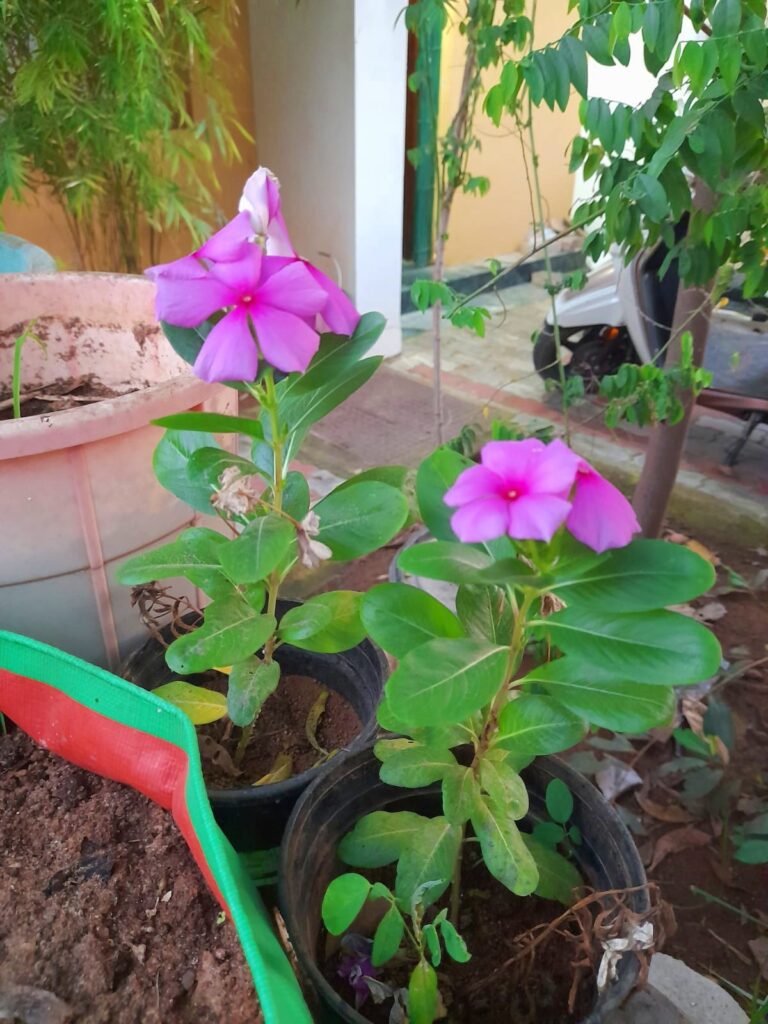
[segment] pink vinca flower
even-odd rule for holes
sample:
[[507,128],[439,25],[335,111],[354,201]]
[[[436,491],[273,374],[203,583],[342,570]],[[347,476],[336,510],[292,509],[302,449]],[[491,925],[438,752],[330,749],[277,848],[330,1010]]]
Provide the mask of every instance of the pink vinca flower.
[[255,380],[259,353],[272,365],[283,372],[304,371],[319,347],[319,335],[308,323],[323,305],[325,295],[299,261],[265,256],[258,245],[249,245],[247,256],[236,262],[215,264],[208,273],[194,283],[158,280],[158,316],[174,324],[187,327],[197,326],[218,309],[231,307],[224,317],[211,329],[194,365],[195,373],[206,381]]
[[[240,214],[213,235],[201,246],[191,254],[165,264],[156,265],[145,270],[145,275],[154,281],[186,282],[203,278],[212,264],[240,260],[248,253],[251,230],[250,217],[246,214]],[[181,294],[185,294],[189,286],[185,283],[181,283],[179,289]]]
[[507,534],[514,539],[549,541],[571,511],[568,496],[576,477],[579,459],[566,445],[557,440],[548,445],[534,439],[519,441],[498,441],[486,443],[481,452],[481,464],[465,469],[443,498],[449,506],[457,508],[451,519],[452,528],[461,541],[470,543],[490,540]]
[[353,304],[340,287],[315,266],[299,256],[291,241],[281,210],[280,187],[278,179],[268,168],[260,167],[246,182],[238,207],[242,214],[248,213],[253,233],[259,238],[264,240],[267,254],[277,256],[292,257],[301,261],[326,296],[326,300],[320,312],[321,317],[329,330],[337,334],[351,335],[357,326],[360,316]]
[[631,505],[618,489],[603,477],[584,460],[579,460],[571,510],[566,521],[566,528],[581,542],[599,553],[609,549],[626,546],[640,527]]

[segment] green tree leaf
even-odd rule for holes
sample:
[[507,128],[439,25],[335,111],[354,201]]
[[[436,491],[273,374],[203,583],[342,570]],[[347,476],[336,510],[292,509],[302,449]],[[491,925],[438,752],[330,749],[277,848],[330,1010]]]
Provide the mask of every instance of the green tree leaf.
[[261,439],[263,435],[263,429],[259,421],[245,417],[233,416],[219,413],[197,412],[193,411],[170,415],[153,421],[154,425],[173,430],[207,432],[212,434],[227,433],[237,433]]
[[554,778],[548,783],[545,793],[545,802],[548,814],[553,821],[562,824],[567,823],[573,812],[574,803],[572,795],[567,785],[560,778]]
[[464,940],[459,934],[451,922],[445,918],[441,918],[438,924],[447,953],[455,962],[464,963],[468,962],[471,958]]
[[238,538],[229,541],[221,552],[221,563],[230,578],[237,583],[252,583],[265,580],[274,569],[284,560],[295,543],[296,533],[295,529],[289,521],[275,514],[269,514],[257,518],[248,524]]
[[738,31],[741,21],[741,0],[718,0],[712,13],[710,21],[713,33],[715,37],[731,36]]
[[179,680],[164,684],[152,691],[155,696],[167,701],[183,711],[194,725],[204,725],[219,720],[227,713],[227,702],[224,694]]
[[211,515],[215,514],[211,504],[211,490],[190,468],[190,457],[199,449],[212,449],[215,445],[215,439],[211,434],[188,431],[167,430],[154,450],[152,464],[154,473],[160,484],[183,502],[198,511]]
[[420,835],[426,823],[430,820],[421,815],[408,811],[389,812],[383,811],[375,811],[358,820],[353,829],[342,840],[338,848],[338,855],[342,861],[350,866],[369,869],[382,867],[397,860],[405,848]]
[[375,481],[364,481],[336,489],[314,507],[320,523],[317,539],[328,546],[337,560],[349,560],[368,554],[389,542],[403,526],[409,514],[407,499],[397,490],[386,484]]
[[372,588],[364,597],[361,610],[362,622],[371,638],[383,648],[397,658],[401,658],[414,648],[437,637],[456,638],[464,636],[465,632],[457,617],[433,596],[413,586],[399,583],[383,583]]
[[521,777],[510,764],[493,756],[494,751],[489,751],[480,761],[480,779],[482,787],[496,806],[503,809],[514,819],[520,819],[527,814],[529,805],[528,792]]
[[395,906],[391,906],[379,923],[375,932],[371,957],[374,966],[381,966],[396,955],[404,935],[404,922],[401,913]]
[[671,604],[682,604],[707,591],[715,584],[715,573],[710,563],[684,546],[657,540],[638,540],[623,548],[615,549],[598,561],[590,557],[575,560],[554,571],[555,582],[550,589],[567,603],[604,611],[612,611],[620,606],[622,612],[637,612],[661,608]]
[[193,631],[178,638],[166,650],[166,662],[172,670],[182,675],[194,674],[218,666],[229,666],[244,661],[261,648],[277,625],[272,615],[260,615],[239,596],[214,600],[205,610],[204,623]]
[[391,753],[381,765],[380,774],[381,780],[389,785],[407,788],[417,788],[429,785],[442,779],[444,775],[456,766],[456,759],[450,750],[414,743]]
[[472,817],[472,825],[479,840],[484,862],[491,874],[515,895],[524,896],[534,891],[538,883],[538,872],[534,861],[511,815],[492,800],[480,802]]
[[582,97],[587,98],[588,94],[588,70],[587,57],[584,45],[576,36],[567,34],[562,39],[559,45],[560,52],[565,60],[571,83]]
[[496,586],[487,586],[471,584],[462,584],[458,589],[456,600],[457,614],[470,636],[480,639],[486,639],[501,646],[508,646],[511,640],[513,622],[511,606],[503,590]]
[[227,706],[229,717],[235,725],[242,727],[249,725],[258,715],[265,701],[277,688],[280,678],[280,668],[277,662],[264,663],[258,657],[251,657],[246,660],[233,664],[229,677],[227,696]]
[[361,603],[363,595],[355,591],[342,590],[328,592],[314,596],[304,603],[303,608],[309,610],[304,614],[313,615],[319,608],[321,616],[326,611],[329,616],[322,627],[311,633],[301,637],[295,634],[290,641],[295,647],[321,653],[337,653],[351,649],[361,643],[365,637],[365,630],[360,615]]
[[325,605],[305,603],[286,612],[281,619],[278,626],[278,637],[284,642],[295,644],[310,637],[319,632],[330,623],[332,617],[330,609]]
[[429,954],[430,959],[434,967],[439,967],[442,959],[442,949],[436,926],[432,923],[424,925],[422,932]]
[[433,1024],[437,1010],[437,976],[432,966],[421,958],[412,973],[409,980],[408,993],[409,1020],[410,1024]]
[[685,685],[699,682],[715,674],[719,670],[721,655],[720,646],[712,633],[699,623],[683,615],[666,611],[613,615],[573,606],[557,613],[540,624],[542,630],[560,650],[588,666],[594,679],[608,678],[650,684]]
[[335,878],[329,885],[323,897],[321,912],[324,925],[331,935],[340,935],[351,926],[367,899],[371,888],[371,883],[361,875],[356,873],[346,873]]
[[572,862],[555,850],[548,847],[527,834],[523,834],[522,838],[536,865],[538,873],[538,882],[534,891],[536,895],[544,899],[555,900],[569,907],[573,902],[573,889],[583,885],[584,881],[579,872]]
[[569,748],[582,739],[586,731],[586,723],[552,698],[530,694],[522,694],[504,706],[499,718],[499,730],[495,743],[518,754],[550,754]]
[[220,561],[220,554],[227,544],[227,539],[214,531],[204,528],[192,528],[181,533],[177,540],[131,558],[118,567],[116,574],[117,580],[123,585],[135,585],[161,579],[183,576],[212,596],[217,596],[232,593],[234,589],[223,572]]
[[395,715],[415,727],[447,724],[463,721],[490,701],[502,686],[509,652],[505,649],[472,639],[438,639],[427,643],[409,652],[389,679],[386,688],[387,699]]
[[444,502],[444,495],[463,470],[473,465],[471,460],[447,448],[439,448],[419,465],[416,478],[416,495],[422,521],[433,536],[439,540],[457,540],[450,526],[450,521],[453,511]]
[[453,866],[461,841],[461,832],[459,828],[450,824],[445,817],[439,817],[425,820],[418,834],[413,836],[401,852],[397,866],[395,891],[398,899],[407,906],[411,905],[417,891],[426,883],[438,883],[422,893],[421,902],[425,907],[435,902],[445,892],[452,876]]
[[619,681],[612,678],[600,679],[595,677],[589,665],[566,657],[544,664],[531,671],[519,684],[542,684],[551,697],[575,714],[588,721],[594,726],[620,732],[640,732],[667,724],[671,721],[676,705],[674,687]]
[[469,767],[456,765],[444,773],[442,777],[442,793],[444,814],[450,823],[456,825],[461,825],[470,818],[476,803],[481,799],[480,788],[473,770]]

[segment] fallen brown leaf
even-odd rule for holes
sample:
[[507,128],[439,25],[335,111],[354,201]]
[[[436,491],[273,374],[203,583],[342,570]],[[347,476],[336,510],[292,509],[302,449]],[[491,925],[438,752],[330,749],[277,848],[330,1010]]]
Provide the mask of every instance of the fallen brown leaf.
[[653,870],[669,855],[681,852],[686,849],[707,846],[712,842],[712,836],[690,825],[681,828],[672,830],[666,833],[657,841],[651,862],[648,867],[649,872]]
[[635,798],[644,812],[657,820],[669,823],[689,823],[695,820],[694,816],[682,806],[675,804],[663,805],[656,802],[647,796],[647,783],[642,789],[635,793]]
[[721,561],[718,555],[713,552],[703,544],[695,539],[691,539],[684,545],[690,550],[698,554],[715,566],[719,565]]

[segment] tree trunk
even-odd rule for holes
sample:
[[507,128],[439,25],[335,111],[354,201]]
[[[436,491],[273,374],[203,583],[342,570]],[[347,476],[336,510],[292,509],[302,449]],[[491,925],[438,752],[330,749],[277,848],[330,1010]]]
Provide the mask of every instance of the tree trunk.
[[[659,424],[652,429],[641,474],[633,498],[633,506],[645,537],[655,538],[659,536],[680,465],[695,400],[691,391],[679,395],[685,411],[681,421],[673,425]],[[676,301],[670,341],[667,350],[666,363],[671,366],[679,362],[681,355],[681,337],[687,331],[691,333],[693,342],[692,362],[696,368],[702,365],[708,338],[712,308],[711,295],[714,281],[705,286],[680,288]],[[693,203],[694,209],[711,210],[714,204],[714,196],[707,186],[696,180]]]

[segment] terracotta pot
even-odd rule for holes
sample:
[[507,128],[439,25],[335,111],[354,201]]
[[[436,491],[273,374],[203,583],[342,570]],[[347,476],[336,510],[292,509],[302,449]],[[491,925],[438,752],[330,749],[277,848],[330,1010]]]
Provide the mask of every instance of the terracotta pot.
[[45,353],[30,340],[23,350],[22,393],[34,387],[89,374],[120,396],[58,412],[0,421],[0,524],[2,528],[0,567],[0,627],[36,638],[113,670],[146,632],[130,602],[130,589],[116,583],[115,571],[121,560],[172,538],[179,530],[203,518],[159,486],[152,473],[152,453],[163,431],[148,424],[154,418],[191,409],[236,412],[236,391],[199,382],[166,341],[154,315],[154,284],[138,276],[86,273],[0,275],[0,390],[10,392],[14,340],[30,320],[36,319],[35,331],[46,343]]

